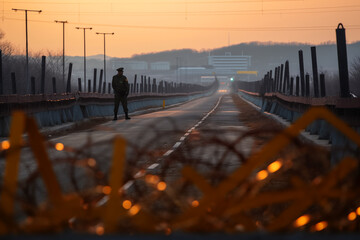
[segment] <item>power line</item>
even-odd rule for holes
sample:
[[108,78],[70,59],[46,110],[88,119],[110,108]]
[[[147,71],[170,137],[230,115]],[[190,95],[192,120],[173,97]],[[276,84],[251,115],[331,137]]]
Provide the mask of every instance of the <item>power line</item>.
[[[81,16],[82,15],[117,15],[121,14],[122,16],[126,15],[131,16],[137,16],[160,15],[166,16],[177,15],[185,15],[183,14],[192,15],[236,15],[243,14],[241,15],[266,14],[282,14],[305,13],[321,13],[344,12],[356,12],[360,11],[360,5],[349,5],[345,6],[338,6],[324,7],[302,8],[289,8],[258,10],[224,11],[187,11],[186,13],[182,11],[172,12],[167,11],[165,12],[157,12],[153,11],[143,12],[131,12],[127,11],[115,12],[80,12]],[[78,15],[79,12],[72,12],[50,11],[46,11],[43,15]],[[317,11],[310,11],[312,10],[319,10]],[[7,13],[11,11],[6,11]]]
[[[283,26],[261,27],[241,27],[243,28],[237,27],[193,27],[171,26],[157,26],[135,25],[128,25],[106,24],[86,23],[80,22],[69,22],[69,24],[76,25],[86,25],[106,27],[126,28],[141,29],[148,29],[171,30],[192,30],[199,31],[197,30],[212,31],[216,30],[219,31],[250,31],[248,32],[255,31],[307,31],[328,30],[333,30],[335,26],[289,26],[281,27]],[[345,29],[360,29],[360,25],[347,25]],[[49,21],[33,20],[28,20],[34,22],[53,23]],[[11,20],[20,20],[22,19],[8,18],[4,19]]]
[[[254,3],[265,2],[263,3],[272,2],[300,2],[304,0],[237,0],[233,1],[227,0],[216,0],[214,1],[194,1],[188,2],[186,3],[193,4],[233,4],[240,3],[238,4],[245,3]],[[132,1],[128,1],[130,2],[120,2],[122,3],[116,2],[111,2],[107,4],[113,4],[113,5],[117,4],[126,5],[137,5],[141,4],[142,5],[146,4],[148,5],[159,4],[163,5],[166,4],[170,5],[171,4],[184,4],[184,1],[150,1],[139,3]],[[12,1],[4,1],[5,3],[20,4],[45,4],[54,5],[59,4],[64,5],[68,4],[71,5],[77,5],[80,3],[68,2],[26,2],[20,1],[16,2]],[[100,2],[96,1],[98,2],[83,2],[79,4],[83,4],[88,5],[90,4],[99,5],[104,5],[104,2]]]

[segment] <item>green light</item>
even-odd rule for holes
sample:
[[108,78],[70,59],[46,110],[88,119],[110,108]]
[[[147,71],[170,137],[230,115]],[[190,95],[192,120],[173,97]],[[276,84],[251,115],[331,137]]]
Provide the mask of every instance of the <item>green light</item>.
[[234,78],[230,78],[230,81],[234,81]]

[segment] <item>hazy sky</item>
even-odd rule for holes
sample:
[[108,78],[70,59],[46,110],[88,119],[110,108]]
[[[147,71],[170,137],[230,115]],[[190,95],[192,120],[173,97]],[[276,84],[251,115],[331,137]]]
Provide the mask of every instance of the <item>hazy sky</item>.
[[78,0],[74,1],[64,0],[10,0],[0,1],[1,15],[0,28],[5,34],[5,40],[9,41],[17,48],[25,53],[25,11],[12,11],[12,8],[36,10],[42,10],[42,13],[28,12],[29,51],[34,52],[45,51],[62,52],[62,25],[53,20],[66,20],[70,23],[65,25],[65,46],[66,55],[73,55],[83,56],[83,30],[78,30],[74,27],[92,27],[92,31],[86,30],[86,55],[103,54],[103,35],[96,35],[96,32],[112,32],[116,34],[106,36],[106,52],[108,56],[117,57],[129,57],[135,54],[154,52],[166,50],[189,48],[200,50],[210,49],[240,43],[253,41],[268,42],[303,42],[315,44],[331,41],[335,41],[335,29],[341,21],[346,29],[348,43],[360,40],[360,0],[116,0]]

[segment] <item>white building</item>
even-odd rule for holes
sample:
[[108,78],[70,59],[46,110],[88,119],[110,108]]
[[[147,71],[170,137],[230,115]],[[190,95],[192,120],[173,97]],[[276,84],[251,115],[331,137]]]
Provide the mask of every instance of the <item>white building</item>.
[[150,69],[153,70],[161,70],[159,71],[163,70],[162,71],[170,70],[170,63],[168,62],[163,61],[165,62],[156,62],[150,63]]
[[124,67],[126,71],[127,70],[148,70],[148,63],[144,61],[112,61],[112,69],[115,70],[120,67]]
[[241,55],[231,55],[231,53],[226,51],[225,55],[220,55],[208,56],[208,64],[214,67],[215,70],[228,70],[236,72],[239,71],[247,71],[251,65],[251,56]]

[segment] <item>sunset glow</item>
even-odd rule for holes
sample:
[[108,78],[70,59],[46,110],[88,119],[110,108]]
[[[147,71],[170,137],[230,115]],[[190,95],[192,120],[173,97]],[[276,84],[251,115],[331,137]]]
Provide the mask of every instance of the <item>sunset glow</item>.
[[13,11],[14,8],[23,9],[42,10],[42,13],[28,12],[29,50],[32,53],[51,51],[57,53],[62,53],[62,24],[54,23],[55,20],[68,22],[65,26],[66,55],[73,56],[83,56],[83,32],[76,29],[76,27],[92,27],[93,29],[87,32],[86,41],[88,55],[103,54],[103,37],[95,32],[114,32],[115,34],[107,37],[107,55],[113,57],[130,57],[137,54],[187,48],[202,50],[215,48],[252,41],[267,42],[303,42],[317,44],[330,41],[335,43],[335,29],[341,21],[347,30],[347,38],[348,42],[360,41],[360,27],[359,20],[360,4],[358,0],[231,0],[227,1],[219,0],[129,0],[120,1],[112,0],[97,1],[91,0],[65,1],[35,0],[13,0],[0,3],[1,24],[0,28],[5,34],[4,40],[11,42],[21,54],[25,52],[25,16],[24,11]]

